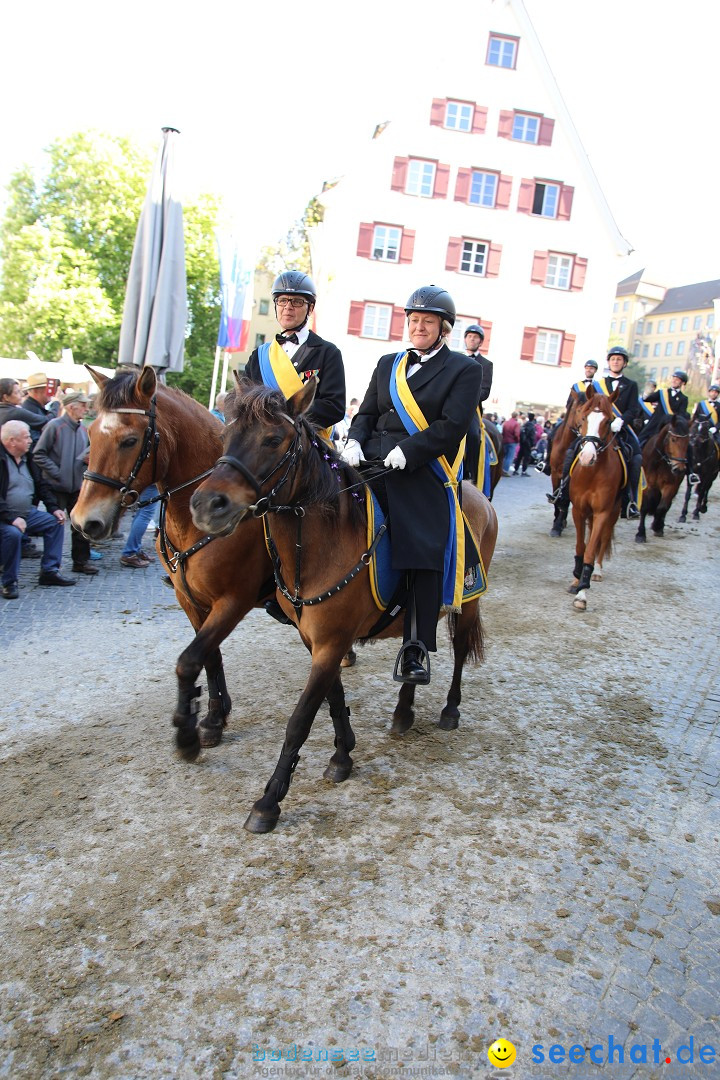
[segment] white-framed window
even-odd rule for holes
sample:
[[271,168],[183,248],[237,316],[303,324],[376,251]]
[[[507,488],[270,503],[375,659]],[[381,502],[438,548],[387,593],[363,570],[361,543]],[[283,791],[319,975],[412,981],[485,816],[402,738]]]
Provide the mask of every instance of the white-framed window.
[[660,343],[656,343],[653,348],[653,356],[656,356],[654,357],[660,356],[661,352],[661,347]]
[[410,159],[407,173],[406,194],[427,197],[433,197],[436,164],[433,162],[414,159]]
[[629,301],[624,301],[623,306],[623,311],[626,312],[629,310]]
[[669,333],[675,332],[676,328],[676,322],[677,322],[676,318],[672,318],[669,320],[668,331]]
[[693,330],[700,330],[702,323],[702,316],[699,315],[694,317],[693,322]]
[[514,113],[511,139],[536,144],[538,141],[540,126],[540,117],[522,113]]
[[444,126],[448,129],[466,132],[471,132],[474,112],[474,106],[468,103],[453,101],[448,101],[446,106],[445,121]]
[[653,326],[652,322],[648,321],[646,324],[645,329],[645,333],[648,335],[652,334],[653,330]]
[[364,310],[361,336],[385,340],[389,340],[392,314],[393,310],[392,306],[372,303],[366,303]]
[[665,345],[665,356],[671,356],[673,352],[673,343],[668,341]]
[[660,319],[657,324],[657,333],[661,334],[665,332],[665,319]]
[[616,320],[614,319],[610,321],[612,322],[610,327],[612,335],[613,334],[615,333],[616,325]]
[[538,363],[556,366],[559,364],[562,346],[562,334],[558,332],[548,330],[538,329],[534,357],[534,361]]
[[644,331],[644,323],[642,318],[637,321],[636,328],[636,332],[638,335],[642,335]]
[[613,306],[613,313],[617,313],[618,311],[618,302],[616,301]]
[[685,331],[688,329],[689,321],[688,317],[683,317],[681,320],[681,331]]
[[710,329],[714,328],[714,313],[707,314],[706,323],[706,328]]
[[560,185],[537,181],[535,186],[532,210],[532,214],[556,219],[557,215],[560,192]]
[[470,204],[494,208],[496,203],[498,180],[497,174],[473,169],[468,200]]
[[648,344],[644,344],[642,348],[642,356],[643,358],[647,358],[649,354],[649,346]]
[[261,299],[259,302],[259,315],[268,315],[269,311],[269,307],[270,301],[267,299]]
[[656,382],[657,371],[656,367],[649,368],[648,375],[649,379]]
[[402,230],[396,227],[381,225],[376,225],[373,234],[372,257],[377,260],[397,262],[399,258]]
[[574,259],[570,256],[565,256],[558,254],[550,253],[548,259],[546,274],[545,285],[548,287],[566,290],[570,288]]
[[685,351],[685,341],[680,341],[677,346],[677,355],[679,356],[684,355]]
[[626,331],[627,325],[627,321],[624,317],[620,322],[620,333],[624,333]]
[[666,381],[668,377],[669,373],[669,368],[664,366],[661,370],[660,381]]
[[496,66],[509,69],[515,68],[516,62],[518,41],[514,38],[491,34],[489,38],[488,50],[486,63],[491,66]]
[[488,245],[485,242],[464,240],[463,242],[459,268],[460,272],[475,274],[484,276],[486,267]]

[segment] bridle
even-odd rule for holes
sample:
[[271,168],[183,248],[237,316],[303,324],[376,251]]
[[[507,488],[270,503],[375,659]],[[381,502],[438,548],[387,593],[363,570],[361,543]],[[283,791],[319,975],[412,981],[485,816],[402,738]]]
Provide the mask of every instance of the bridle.
[[136,460],[127,479],[123,482],[99,473],[88,470],[83,474],[85,480],[103,484],[119,491],[121,496],[120,501],[120,508],[126,509],[134,505],[139,497],[139,492],[131,486],[135,481],[140,469],[151,453],[153,458],[151,483],[155,483],[157,463],[157,449],[159,442],[159,433],[156,428],[156,396],[152,395],[149,410],[145,410],[137,408],[118,408],[104,411],[122,414],[130,414],[141,415],[148,417],[148,422],[144,432],[142,444]]
[[[226,453],[217,459],[214,468],[223,465],[228,465],[240,473],[252,488],[255,494],[256,502],[247,508],[253,517],[260,518],[271,512],[290,508],[273,505],[272,500],[289,478],[302,453],[302,440],[303,422],[301,418],[293,419],[283,412],[279,417],[290,423],[295,431],[295,436],[288,448],[265,477],[261,480],[239,459]],[[261,495],[262,487],[286,464],[285,471],[266,496]]]
[[[609,439],[598,436],[586,435],[582,435],[580,429],[583,421],[587,419],[588,412],[583,418],[578,426],[578,432],[579,440],[576,449],[578,455],[584,446],[588,443],[594,446],[598,454],[603,453],[611,447],[617,438],[617,433],[613,432]],[[609,417],[604,418],[610,423]]]
[[656,445],[655,451],[661,459],[669,466],[672,471],[680,471],[679,469],[675,469],[673,465],[682,465],[686,470],[687,466],[687,453],[681,458],[672,456],[663,450],[669,436],[679,439],[689,440],[689,433],[685,435],[679,435],[673,431],[671,425],[667,425],[664,436]]

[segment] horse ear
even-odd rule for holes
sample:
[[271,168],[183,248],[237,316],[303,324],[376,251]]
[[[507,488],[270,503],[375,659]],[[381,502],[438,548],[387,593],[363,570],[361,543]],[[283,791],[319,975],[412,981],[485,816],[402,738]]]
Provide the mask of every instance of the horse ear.
[[295,417],[305,413],[310,409],[314,399],[318,384],[317,378],[313,375],[288,401],[289,412],[292,417]]
[[149,365],[145,365],[142,369],[136,383],[136,389],[149,400],[155,394],[157,387],[157,378],[156,373],[153,367]]
[[95,370],[89,364],[84,364],[97,386],[101,389],[109,379],[107,375]]
[[596,391],[594,386],[591,381],[586,387],[585,392],[585,397],[589,400],[595,395]]

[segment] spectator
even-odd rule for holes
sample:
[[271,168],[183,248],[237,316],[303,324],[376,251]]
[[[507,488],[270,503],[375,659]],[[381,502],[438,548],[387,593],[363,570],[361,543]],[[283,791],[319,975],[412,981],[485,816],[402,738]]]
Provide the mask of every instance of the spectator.
[[43,420],[43,425],[39,428],[32,429],[31,434],[33,441],[33,449],[38,439],[41,431],[50,419],[54,417],[47,411],[46,406],[51,396],[48,391],[48,377],[41,372],[29,376],[26,385],[26,396],[22,402],[22,408],[32,412]]
[[358,398],[352,398],[346,409],[343,419],[333,426],[331,436],[336,449],[341,452],[347,440],[347,434],[353,418],[358,411],[359,403]]
[[503,465],[502,466],[503,476],[509,476],[511,467],[512,466],[519,448],[521,425],[518,419],[518,414],[514,411],[509,419],[504,422],[502,428]]
[[528,476],[527,468],[532,464],[532,452],[535,446],[537,439],[537,429],[534,414],[530,411],[520,430],[519,445],[519,452],[515,458],[514,475]]
[[26,423],[31,430],[31,438],[34,431],[36,438],[44,426],[51,418],[49,414],[41,415],[34,410],[22,406],[22,394],[19,383],[16,379],[4,378],[0,380],[0,427],[9,420],[17,420]]
[[[120,557],[121,566],[125,568],[145,568],[153,562],[153,557],[143,550],[142,543],[146,530],[153,519],[157,528],[157,519],[160,503],[156,502],[141,506],[135,511],[133,522],[130,528],[125,545]],[[143,504],[158,496],[158,487],[152,483],[142,493],[140,500]]]
[[[46,483],[29,454],[31,442],[30,427],[22,421],[9,420],[0,428],[0,560],[2,564],[2,594],[5,599],[17,599],[19,595],[18,582],[21,553],[21,542],[24,535],[43,536],[43,552],[40,567],[39,584],[43,586],[69,586],[77,584],[75,579],[62,577],[59,571],[62,557],[65,514],[58,506],[51,488]],[[37,505],[41,499],[47,511],[40,511]]]
[[[69,513],[73,508],[78,498],[86,466],[89,443],[88,431],[81,422],[86,410],[88,399],[81,391],[71,391],[64,394],[62,399],[63,411],[61,416],[50,421],[43,430],[33,452],[34,458],[52,489],[58,506]],[[97,568],[91,565],[90,546],[89,541],[71,525],[71,546],[73,571],[91,576],[98,573]]]
[[222,392],[216,395],[214,407],[210,410],[211,414],[217,418],[223,423],[225,423],[224,406],[228,393]]

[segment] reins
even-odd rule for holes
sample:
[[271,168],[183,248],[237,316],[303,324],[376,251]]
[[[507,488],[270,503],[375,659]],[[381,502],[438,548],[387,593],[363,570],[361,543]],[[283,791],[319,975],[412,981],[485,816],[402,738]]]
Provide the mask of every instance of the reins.
[[681,458],[672,456],[664,451],[665,444],[669,436],[679,439],[685,439],[689,440],[689,433],[685,435],[679,435],[672,430],[669,424],[663,437],[655,446],[655,451],[662,460],[672,468],[673,463],[680,464],[687,467],[687,453]]

